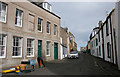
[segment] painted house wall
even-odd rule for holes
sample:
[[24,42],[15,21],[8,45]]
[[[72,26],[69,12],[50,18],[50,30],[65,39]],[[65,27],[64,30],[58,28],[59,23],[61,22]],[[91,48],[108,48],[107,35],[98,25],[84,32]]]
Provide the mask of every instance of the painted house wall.
[[120,7],[119,9],[120,5],[120,2],[118,2],[116,3],[115,12],[115,25],[116,29],[115,27],[116,31],[116,40],[117,52],[117,56],[118,68],[120,71],[120,33],[119,35],[120,31],[120,22],[117,20],[120,20]]
[[[93,55],[97,57],[104,58],[104,60],[110,62],[114,64],[118,64],[115,62],[117,61],[115,49],[116,49],[115,42],[116,42],[115,39],[114,35],[115,36],[114,30],[115,32],[114,20],[114,16],[115,14],[113,9],[110,14],[107,16],[106,20],[103,25],[102,26],[102,27],[101,26],[97,34],[91,35],[94,37],[90,40],[93,41],[96,39],[94,38],[98,38],[98,42],[99,41],[98,45],[100,47],[96,47],[95,44],[93,48],[91,48],[92,50],[91,49],[92,55]],[[108,57],[108,51],[107,44],[109,41],[110,47],[109,46],[110,53],[110,57]],[[106,21],[108,21],[108,32],[109,32],[107,36],[106,32],[106,24],[107,22]],[[98,54],[100,55],[96,55],[95,51],[96,53],[97,51],[96,52],[97,48],[99,49],[98,53],[99,52]],[[103,39],[102,36],[102,29],[103,27]],[[100,42],[99,39],[98,35],[99,36],[100,33]],[[110,23],[110,17],[111,19],[111,26]],[[104,47],[104,51],[103,52],[103,47]],[[94,32],[94,31],[95,30],[91,31]],[[103,45],[104,43],[104,46],[102,46]],[[94,55],[93,53],[94,51]]]
[[[90,51],[91,51],[91,54],[95,56],[98,57],[98,55],[99,53],[98,53],[99,43],[98,43],[98,45],[96,45],[96,38],[98,40],[98,34],[95,34],[95,36],[92,38],[92,40],[90,41],[91,42],[91,47],[90,46],[91,50]],[[99,42],[99,41],[98,41]],[[93,45],[92,45],[93,44]]]
[[[106,37],[106,23],[104,26],[104,35],[105,39],[104,37],[105,42],[103,43],[105,43],[104,48],[105,46],[105,60],[110,62],[116,64],[115,52],[115,48],[114,39],[115,41],[114,36],[114,31],[113,33],[114,28],[113,23],[114,25],[114,20],[112,18],[115,18],[113,17],[114,15],[114,11],[113,11],[109,18],[108,19],[109,33],[108,37],[107,35]],[[108,41],[110,43],[111,47],[110,46],[111,52],[110,50],[111,55],[111,56],[112,57],[108,58],[107,45]],[[111,27],[112,25],[112,29],[111,31],[110,24],[110,18],[111,16],[111,25],[112,23]],[[111,38],[111,36],[112,36],[112,37]],[[112,48],[112,46],[113,46],[113,47]]]
[[[97,33],[99,29],[98,28],[97,26],[96,29],[95,27],[91,33],[90,42],[90,47],[91,45],[90,49],[91,47],[90,51],[91,55],[96,56],[97,58],[98,54],[98,46],[99,46],[98,35]],[[96,43],[96,38],[97,40],[98,45],[97,46]]]
[[96,47],[96,39],[98,39],[98,34],[96,34],[96,36],[94,38],[94,56],[96,56],[97,58],[98,54],[98,44]]
[[[108,35],[110,36],[106,36],[106,23],[104,26],[104,34],[105,40],[104,44],[105,52],[105,60],[110,62],[110,60],[112,59],[108,58],[107,45],[108,41],[111,45],[110,34]],[[110,29],[109,27],[109,31],[110,33]],[[110,25],[109,24],[109,26],[110,26]],[[112,54],[112,53],[111,52],[111,54]]]
[[[98,57],[103,58],[102,45],[102,37],[101,39],[102,35],[101,30],[97,33],[99,34],[98,37],[97,36],[98,40]],[[100,42],[99,40],[99,36],[100,34]]]

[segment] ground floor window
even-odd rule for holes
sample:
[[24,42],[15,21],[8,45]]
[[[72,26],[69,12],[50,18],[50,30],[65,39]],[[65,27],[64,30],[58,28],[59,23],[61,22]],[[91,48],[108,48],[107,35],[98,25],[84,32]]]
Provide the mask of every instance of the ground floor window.
[[5,58],[6,50],[6,35],[0,34],[0,58]]
[[111,46],[109,42],[107,44],[107,48],[108,58],[112,57],[111,56]]
[[99,46],[99,56],[101,56],[101,46]]
[[13,51],[12,56],[15,57],[22,57],[22,39],[23,38],[19,37],[14,36],[13,39]]
[[27,56],[30,57],[34,56],[34,40],[32,39],[27,39]]
[[98,55],[99,51],[98,53],[98,47],[97,50],[97,57]]
[[46,49],[47,53],[46,51],[46,56],[50,56],[50,41],[48,41],[46,42],[47,46],[46,44]]

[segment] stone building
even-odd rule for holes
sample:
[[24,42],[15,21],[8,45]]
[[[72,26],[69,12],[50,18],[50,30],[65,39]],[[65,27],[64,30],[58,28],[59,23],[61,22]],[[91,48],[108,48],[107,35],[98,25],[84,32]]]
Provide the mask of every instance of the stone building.
[[78,43],[74,42],[74,50],[77,51],[77,44]]
[[65,28],[61,27],[60,30],[61,43],[61,54],[62,52],[61,56],[62,58],[60,59],[67,57],[68,49],[68,28]]
[[6,67],[11,67],[21,63],[21,62],[23,59],[34,60],[39,56],[43,58],[43,59],[47,61],[51,60],[60,59],[60,21],[60,17],[49,11],[44,9],[44,8],[39,7],[39,5],[34,4],[28,1],[22,2],[2,2],[0,1],[0,40],[0,59],[2,59],[2,63],[1,63],[3,68]]
[[70,31],[68,35],[69,37],[69,51],[68,51],[70,54],[71,50],[73,50],[75,46],[74,41],[75,43],[75,37]]

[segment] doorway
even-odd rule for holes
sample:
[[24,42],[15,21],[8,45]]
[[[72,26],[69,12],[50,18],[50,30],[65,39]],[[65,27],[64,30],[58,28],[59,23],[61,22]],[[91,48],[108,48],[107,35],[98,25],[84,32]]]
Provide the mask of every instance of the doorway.
[[41,54],[42,48],[42,41],[40,40],[38,40],[38,57],[41,57],[43,55]]
[[54,43],[54,59],[57,60],[58,60],[58,43]]

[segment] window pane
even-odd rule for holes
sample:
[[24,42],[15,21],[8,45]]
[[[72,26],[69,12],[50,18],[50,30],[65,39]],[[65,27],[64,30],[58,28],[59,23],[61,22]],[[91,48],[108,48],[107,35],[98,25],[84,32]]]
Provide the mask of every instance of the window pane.
[[38,18],[38,30],[41,31],[42,31],[42,19]]
[[7,5],[3,3],[0,2],[0,20],[4,22],[6,19],[6,7]]
[[16,18],[18,15],[18,10],[16,8]]
[[38,24],[38,30],[41,31],[41,25]]
[[46,48],[47,46],[46,50],[48,52],[45,54],[50,55],[50,42],[48,40],[47,43]]
[[22,11],[17,9],[16,8],[16,13],[15,24],[17,24],[19,26],[23,25],[22,24]]
[[27,48],[27,53],[31,52],[30,51],[30,48]]
[[4,51],[1,51],[0,54],[0,56],[4,56]]
[[50,33],[50,22],[47,22],[47,33]]
[[22,11],[19,11],[19,18],[22,19]]
[[5,21],[6,17],[6,4],[2,3],[2,6],[1,11],[2,9],[1,14],[1,20],[4,21]]
[[6,12],[6,5],[2,3],[2,11],[5,12]]
[[17,24],[17,18],[15,18],[15,24]]
[[20,56],[21,54],[21,44],[20,43],[22,42],[20,37],[13,37],[13,56]]
[[33,54],[33,48],[34,44],[33,46],[33,40],[31,39],[27,39],[27,54],[28,56],[32,56]]
[[5,18],[7,17],[3,16],[2,17],[2,21],[5,21]]
[[54,25],[54,35],[58,34],[57,33],[57,25]]
[[5,56],[5,35],[0,34],[0,56]]
[[38,24],[41,24],[41,20],[42,19],[38,18]]

